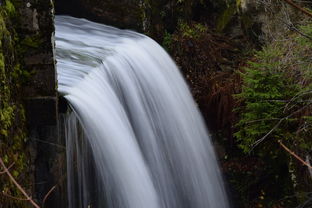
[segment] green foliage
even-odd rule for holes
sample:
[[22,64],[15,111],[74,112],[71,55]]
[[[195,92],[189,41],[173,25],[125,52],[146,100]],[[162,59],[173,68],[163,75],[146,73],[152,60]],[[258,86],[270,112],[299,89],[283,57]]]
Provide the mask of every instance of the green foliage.
[[[295,112],[308,104],[308,98],[303,98],[297,95],[304,94],[311,89],[311,85],[307,84],[312,77],[310,71],[311,63],[311,59],[310,55],[304,55],[309,48],[306,43],[304,48],[300,47],[303,41],[302,37],[296,37],[296,41],[288,44],[276,42],[264,47],[261,51],[257,52],[253,60],[249,62],[242,75],[243,83],[242,92],[236,96],[244,102],[244,107],[238,111],[242,112],[237,126],[238,130],[235,135],[240,142],[240,146],[245,152],[249,152],[258,139],[264,136],[276,125],[278,125],[270,135],[268,140],[288,139],[296,137],[297,128],[302,121],[308,122],[307,117],[303,116],[295,117]],[[288,108],[292,105],[291,109]]]
[[[235,110],[239,115],[239,119],[236,125],[237,130],[235,136],[239,143],[239,147],[246,153],[251,153],[266,162],[266,171],[268,175],[275,175],[279,178],[271,178],[270,181],[275,181],[275,184],[286,184],[279,188],[279,193],[284,193],[281,195],[291,195],[295,192],[298,201],[303,200],[298,196],[303,192],[308,191],[312,183],[310,179],[307,179],[308,171],[303,171],[301,163],[295,159],[276,142],[280,140],[288,147],[298,155],[303,158],[311,153],[312,145],[312,102],[312,75],[311,71],[312,63],[312,43],[310,39],[297,33],[288,33],[283,38],[284,41],[274,41],[263,47],[261,51],[256,52],[254,57],[248,62],[246,67],[240,73],[242,80],[242,89],[240,93],[236,95],[236,99],[243,105]],[[312,33],[312,24],[306,24],[299,29],[309,37]],[[281,171],[285,166],[288,170]],[[296,200],[291,200],[293,204]]]
[[[284,52],[284,49],[278,46],[268,46],[256,54],[255,61],[250,61],[245,69],[245,73],[242,73],[243,82],[242,92],[236,97],[244,100],[245,104],[243,112],[237,126],[239,130],[235,135],[241,143],[240,146],[244,152],[249,152],[255,142],[271,130],[277,122],[285,116],[283,107],[285,104],[284,100],[289,100],[298,91],[298,86],[294,85],[291,80],[287,75],[286,71],[283,71],[283,66],[279,59]],[[274,139],[281,139],[283,134],[278,128],[274,133]]]
[[172,34],[171,34],[166,31],[165,32],[163,39],[162,45],[168,52],[170,49],[173,41],[172,37]]
[[178,26],[178,30],[182,35],[183,37],[190,38],[195,38],[195,39],[199,38],[208,31],[206,26],[199,23],[189,24],[185,23],[187,22],[179,21]]
[[175,48],[174,44],[180,43],[178,44],[184,45],[184,43],[183,42],[187,40],[198,41],[203,38],[205,38],[205,34],[207,37],[208,27],[202,24],[198,23],[187,23],[183,21],[180,20],[178,23],[177,30],[172,34],[166,31],[165,31],[163,36],[162,45],[168,52],[171,51],[172,53],[171,49]]
[[[298,42],[301,46],[308,47],[312,47],[312,40],[302,36],[299,36],[296,38]],[[299,29],[306,35],[312,38],[312,24],[308,24],[306,25],[302,25]]]

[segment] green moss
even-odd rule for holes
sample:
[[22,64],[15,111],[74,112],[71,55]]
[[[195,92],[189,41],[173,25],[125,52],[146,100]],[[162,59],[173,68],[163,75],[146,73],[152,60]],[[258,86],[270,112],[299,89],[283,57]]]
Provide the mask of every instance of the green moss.
[[241,22],[242,25],[245,31],[250,30],[251,26],[252,28],[253,22],[252,17],[251,17],[247,14],[242,14],[240,18]]
[[236,7],[239,9],[242,7],[246,4],[246,0],[235,0],[236,2]]
[[25,47],[38,48],[42,43],[42,41],[39,36],[27,36],[27,37],[22,40],[21,40],[20,44]]
[[4,136],[8,136],[9,129],[12,125],[12,124],[14,117],[14,107],[10,106],[6,106],[2,108],[0,112],[0,119],[1,127],[0,134],[2,134]]
[[5,9],[10,16],[14,16],[16,13],[15,7],[11,2],[10,0],[6,0],[5,3]]
[[217,24],[216,29],[218,32],[222,32],[227,26],[233,18],[237,11],[237,8],[235,4],[231,4],[233,5],[228,6],[221,14],[218,18],[217,20]]
[[13,69],[12,73],[11,73],[13,80],[17,80],[17,82],[15,84],[18,86],[16,87],[20,87],[20,85],[27,83],[30,79],[33,74],[35,73],[31,72],[27,71],[29,70],[22,69],[22,68],[20,64],[16,64]]
[[[1,73],[4,77],[3,78],[5,78],[5,71],[4,58],[3,53],[0,53],[0,69]],[[1,80],[4,81],[3,79]]]
[[[21,185],[29,184],[28,167],[28,161],[25,150],[26,133],[25,132],[25,115],[22,103],[21,84],[23,79],[25,78],[25,74],[17,57],[21,57],[21,54],[16,50],[22,46],[19,43],[19,35],[13,29],[15,25],[12,25],[13,17],[16,18],[14,5],[10,1],[6,0],[4,5],[0,9],[0,83],[0,152],[0,156],[7,165],[14,163],[14,167],[12,167],[12,173],[18,181],[23,181]],[[0,176],[0,191],[16,197],[23,197],[15,185],[11,183],[5,175]],[[0,204],[6,207],[28,207],[27,202],[11,199],[0,194]],[[29,44],[32,41],[25,42]]]

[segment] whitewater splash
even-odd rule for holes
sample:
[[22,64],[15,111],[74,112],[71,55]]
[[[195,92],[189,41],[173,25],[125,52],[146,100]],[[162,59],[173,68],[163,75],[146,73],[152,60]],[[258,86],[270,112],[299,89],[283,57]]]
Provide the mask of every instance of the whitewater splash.
[[201,117],[190,94],[189,90],[176,65],[162,48],[155,42],[146,36],[130,31],[122,30],[81,19],[63,16],[56,16],[56,46],[59,92],[63,94],[70,104],[72,111],[66,119],[67,159],[69,208],[103,207],[114,208],[228,208],[228,203],[214,152]]

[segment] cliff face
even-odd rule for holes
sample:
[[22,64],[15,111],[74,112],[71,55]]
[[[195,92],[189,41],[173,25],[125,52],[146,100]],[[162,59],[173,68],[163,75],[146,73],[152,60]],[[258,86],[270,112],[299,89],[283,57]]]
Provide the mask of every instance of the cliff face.
[[[53,34],[54,30],[53,19],[53,2],[44,0],[37,1],[7,0],[2,2],[0,7],[1,23],[0,35],[1,41],[1,71],[0,75],[1,79],[1,105],[0,156],[4,161],[7,166],[14,164],[10,171],[16,179],[34,199],[41,203],[45,195],[57,182],[53,170],[56,166],[57,162],[55,159],[58,149],[46,143],[57,143],[58,134],[57,127],[57,106],[56,73],[55,68]],[[0,188],[4,195],[0,194],[0,204],[6,207],[28,207],[28,202],[13,199],[7,196],[25,198],[10,181],[5,174],[0,177]],[[53,201],[53,194],[47,199]]]

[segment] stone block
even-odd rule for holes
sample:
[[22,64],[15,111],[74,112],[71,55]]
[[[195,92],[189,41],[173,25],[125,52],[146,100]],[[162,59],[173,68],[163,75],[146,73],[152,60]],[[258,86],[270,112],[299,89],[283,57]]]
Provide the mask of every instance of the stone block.
[[27,123],[29,127],[29,129],[33,129],[38,126],[50,126],[57,125],[57,101],[56,97],[37,97],[33,98],[29,98],[25,100],[26,108],[26,113]]
[[[43,52],[31,55],[24,58],[25,62],[25,64],[30,65],[48,64],[54,64],[53,54],[52,51],[51,52]],[[52,48],[50,49],[52,50]]]
[[54,65],[38,65],[37,67],[32,70],[32,74],[30,79],[28,83],[24,86],[24,92],[27,97],[49,96],[56,96],[56,76],[55,72]]

